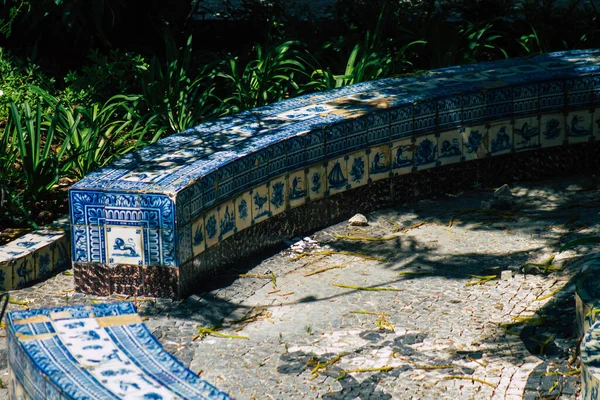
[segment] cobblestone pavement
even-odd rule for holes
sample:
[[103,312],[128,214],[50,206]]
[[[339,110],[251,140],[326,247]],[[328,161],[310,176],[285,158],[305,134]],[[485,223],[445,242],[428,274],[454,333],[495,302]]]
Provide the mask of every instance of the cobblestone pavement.
[[[351,227],[343,222],[310,235],[319,245],[299,254],[289,247],[228,271],[187,300],[177,302],[161,299],[134,299],[147,324],[163,345],[196,373],[239,399],[353,398],[396,399],[576,399],[579,388],[577,338],[574,332],[574,283],[581,259],[597,249],[585,248],[559,253],[557,248],[567,240],[599,231],[600,192],[591,177],[514,186],[513,211],[480,211],[481,201],[491,199],[491,192],[483,190],[410,204],[368,214],[369,227]],[[11,293],[12,299],[33,308],[120,300],[118,296],[99,298],[73,293],[73,277],[61,274],[45,282]],[[6,341],[0,338],[0,377],[6,383]],[[199,337],[197,327],[214,328],[214,332],[237,337],[225,338],[209,333]],[[24,305],[10,304],[10,310]]]

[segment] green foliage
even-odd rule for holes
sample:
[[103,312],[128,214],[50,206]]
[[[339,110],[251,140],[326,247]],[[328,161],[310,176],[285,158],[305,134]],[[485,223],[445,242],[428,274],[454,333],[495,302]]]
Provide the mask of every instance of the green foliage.
[[62,147],[68,161],[68,167],[63,174],[79,179],[139,146],[143,133],[139,115],[134,111],[139,100],[137,96],[116,95],[111,98],[103,104],[95,103],[89,106],[65,107],[60,107],[60,100],[39,88],[32,88],[54,109],[58,110],[57,117],[57,130],[65,137],[70,139],[69,143],[64,143]]
[[98,49],[94,49],[89,56],[90,65],[83,66],[80,71],[70,71],[64,78],[65,85],[64,96],[71,103],[82,104],[91,104],[95,102],[104,102],[117,93],[141,93],[141,75],[148,69],[148,65],[141,55],[130,52],[124,52],[118,49],[112,50],[108,54],[104,54]]
[[70,135],[60,137],[57,131],[57,127],[63,108],[61,104],[56,104],[51,113],[43,113],[41,101],[36,104],[34,111],[26,101],[22,106],[17,106],[14,102],[10,102],[10,115],[6,126],[4,135],[14,138],[14,146],[17,150],[21,175],[25,185],[23,192],[28,201],[38,201],[51,190],[57,183],[70,164],[64,160],[63,156],[70,143]]
[[146,124],[155,133],[150,140],[151,143],[159,139],[165,132],[172,133],[183,131],[198,124],[204,119],[219,115],[220,111],[216,104],[214,95],[215,85],[213,79],[213,68],[210,64],[204,65],[200,71],[194,75],[191,68],[192,46],[192,36],[188,38],[186,44],[178,50],[172,35],[165,35],[165,43],[167,52],[164,64],[156,56],[152,60],[149,67],[142,77],[142,97],[148,110]]
[[229,57],[223,64],[221,70],[215,75],[225,80],[227,91],[230,95],[223,98],[222,103],[227,107],[229,112],[236,112],[279,101],[292,96],[300,92],[299,80],[304,79],[308,76],[306,64],[302,54],[298,49],[303,45],[297,41],[287,41],[283,43],[265,48],[259,44],[255,44],[255,56],[244,64],[239,57]]
[[0,119],[8,115],[10,101],[12,100],[18,103],[22,103],[26,101],[30,102],[36,99],[36,94],[29,90],[29,85],[34,85],[49,89],[54,84],[54,80],[43,74],[38,66],[28,61],[24,61],[13,56],[4,49],[0,48]]

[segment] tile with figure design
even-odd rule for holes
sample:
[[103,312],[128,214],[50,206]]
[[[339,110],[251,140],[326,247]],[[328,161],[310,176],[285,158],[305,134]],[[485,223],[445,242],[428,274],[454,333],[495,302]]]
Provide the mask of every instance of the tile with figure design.
[[41,248],[34,253],[36,260],[35,266],[37,279],[45,279],[51,276],[53,265],[53,246],[50,244],[42,248]]
[[565,140],[565,117],[563,113],[553,113],[549,114],[542,114],[540,120],[540,143],[542,147],[550,147],[563,145]]
[[368,184],[369,174],[369,162],[365,149],[360,151],[356,152],[349,155],[347,163],[348,169],[348,187],[354,188],[362,186]]
[[460,131],[462,136],[463,150],[463,156],[465,160],[472,160],[484,157],[487,153],[487,148],[486,143],[488,139],[488,133],[485,125],[478,125],[476,126],[461,128]]
[[486,127],[489,140],[488,151],[491,156],[510,153],[513,148],[513,130],[509,120],[496,122],[487,125]]
[[514,120],[513,127],[513,133],[514,147],[516,151],[523,151],[538,148],[540,143],[540,127],[538,117],[528,117],[526,118],[519,118]]
[[205,250],[206,246],[206,233],[204,227],[204,219],[202,214],[192,222],[192,246],[193,256],[197,256]]
[[109,263],[132,265],[143,265],[143,253],[142,227],[106,226],[105,231],[106,236],[107,258]]
[[252,221],[252,197],[249,191],[245,191],[237,197],[236,197],[234,201],[235,205],[235,210],[236,230],[239,231],[243,230],[247,228],[251,225]]
[[269,184],[267,183],[253,188],[251,192],[251,200],[252,198],[251,207],[252,223],[257,223],[262,221],[270,217],[271,213],[269,197]]
[[294,171],[289,174],[287,179],[288,197],[289,198],[288,202],[290,208],[294,208],[304,204],[306,202],[307,194],[307,181],[306,176],[305,169],[303,169]]
[[327,185],[326,168],[324,163],[319,163],[308,168],[306,173],[307,178],[308,196],[311,201],[317,200],[323,197],[327,190]]
[[326,173],[327,185],[329,194],[333,194],[341,192],[346,190],[348,183],[347,156],[342,156],[328,161],[327,166]]
[[236,230],[235,207],[234,201],[231,200],[224,203],[219,206],[219,241],[223,240],[229,237],[234,234]]
[[460,162],[462,157],[462,138],[459,129],[455,129],[440,133],[438,140],[438,160],[441,165],[447,165]]
[[218,243],[220,234],[219,213],[216,207],[204,213],[204,227],[206,235],[205,237],[206,243],[206,248],[210,247]]
[[437,160],[438,141],[435,135],[431,134],[425,136],[417,137],[414,146],[414,168],[417,170],[422,170],[434,167],[436,166]]
[[566,117],[566,127],[567,139],[569,143],[580,143],[589,141],[592,136],[592,129],[593,113],[586,109],[586,110],[573,111],[568,113]]
[[391,163],[392,173],[395,175],[403,175],[412,172],[414,164],[414,152],[415,146],[412,138],[407,138],[392,142],[391,153]]
[[11,260],[6,261],[0,261],[0,285],[2,285],[0,288],[4,291],[9,291],[14,289],[15,287],[13,280],[14,271],[13,267],[15,266]]
[[371,147],[368,152],[369,166],[369,178],[371,181],[375,181],[383,179],[388,178],[390,173],[390,144],[385,144],[379,146]]
[[286,185],[287,181],[285,175],[282,175],[278,177],[271,180],[269,184],[269,201],[270,205],[271,215],[276,215],[286,210],[287,206],[287,202],[288,196]]

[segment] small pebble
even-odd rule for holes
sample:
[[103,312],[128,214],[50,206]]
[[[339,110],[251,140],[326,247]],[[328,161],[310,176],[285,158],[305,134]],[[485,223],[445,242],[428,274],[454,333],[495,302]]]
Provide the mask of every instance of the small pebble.
[[349,224],[352,226],[368,226],[368,221],[366,217],[364,215],[360,214],[356,214],[356,215],[352,217],[349,221]]

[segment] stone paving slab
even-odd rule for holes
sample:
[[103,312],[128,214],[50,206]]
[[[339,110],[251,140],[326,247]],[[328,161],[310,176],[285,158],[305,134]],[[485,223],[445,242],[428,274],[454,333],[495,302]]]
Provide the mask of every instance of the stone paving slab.
[[[576,349],[574,289],[579,260],[597,248],[585,248],[559,253],[560,244],[570,239],[599,231],[600,192],[592,178],[574,178],[545,183],[517,185],[513,190],[515,197],[511,211],[475,211],[493,195],[487,190],[453,194],[444,199],[423,201],[368,214],[369,226],[357,228],[342,222],[310,235],[319,245],[300,254],[289,247],[233,268],[185,301],[174,302],[162,299],[134,299],[147,324],[164,347],[204,379],[239,399],[286,399],[305,398],[342,399],[529,399],[548,398],[575,399],[579,390],[578,362]],[[30,288],[11,292],[12,299],[25,305],[10,304],[10,309],[94,303],[121,300],[118,295],[100,299],[73,292],[73,277],[61,274]],[[0,337],[0,379],[6,383],[6,340]],[[199,337],[198,326],[239,338],[225,338],[210,334]],[[501,271],[511,271],[512,278],[500,279]],[[559,266],[560,270],[532,265],[526,263]],[[351,287],[389,289],[369,291]],[[498,276],[485,282],[478,277]]]

